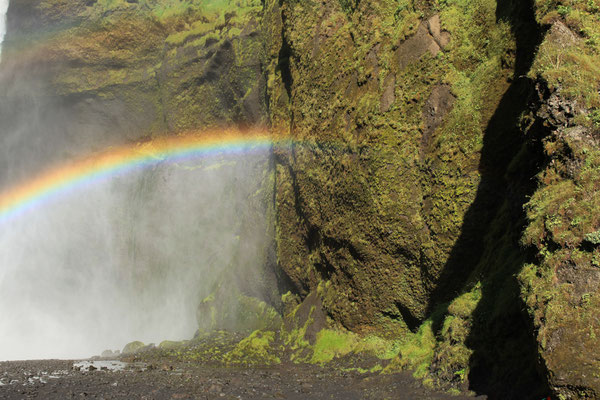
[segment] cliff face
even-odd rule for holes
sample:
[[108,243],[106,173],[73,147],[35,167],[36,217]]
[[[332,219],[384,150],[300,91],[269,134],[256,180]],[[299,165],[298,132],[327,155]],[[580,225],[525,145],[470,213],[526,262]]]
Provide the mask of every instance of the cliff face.
[[528,1],[352,2],[266,2],[267,18],[272,33],[269,95],[274,130],[287,133],[299,143],[291,152],[277,152],[277,176],[278,256],[280,265],[302,296],[317,290],[332,322],[354,331],[412,338],[417,345],[428,349],[425,356],[404,355],[394,362],[400,367],[425,368],[420,374],[441,384],[464,385],[488,393],[517,398],[544,394],[546,381],[555,392],[567,397],[597,396],[593,361],[585,361],[597,346],[594,305],[597,291],[595,177],[594,169],[598,98],[597,3]]
[[[8,33],[4,47],[2,120],[27,131],[19,136],[30,138],[22,146],[31,149],[35,131],[49,132],[43,144],[45,153],[55,153],[62,157],[60,148],[67,140],[73,152],[85,152],[107,146],[162,134],[225,125],[263,124],[266,120],[265,87],[261,66],[262,41],[258,32],[261,9],[260,2],[231,3],[227,2],[200,7],[200,2],[175,1],[171,2],[83,1],[31,0],[11,3],[8,13]],[[25,107],[42,110],[43,130],[29,116],[14,111]],[[55,161],[43,156],[42,163]]]
[[[399,335],[417,326],[453,290],[440,290],[442,286],[459,290],[470,272],[461,266],[478,258],[479,225],[462,226],[466,213],[475,198],[481,179],[479,168],[485,128],[509,83],[514,43],[508,22],[496,22],[494,2],[479,2],[476,7],[458,4],[442,8],[380,1],[347,6],[337,1],[321,2],[285,2],[281,7],[283,42],[278,64],[282,85],[272,88],[271,105],[275,125],[301,143],[290,154],[280,153],[278,160],[279,255],[282,265],[301,293],[310,292],[323,280],[331,282],[324,293],[326,310],[347,328],[367,331],[375,327]],[[461,231],[473,236],[474,242],[455,249]],[[454,260],[448,260],[453,249],[458,252]],[[453,272],[440,279],[446,269]]]
[[542,143],[546,162],[538,176],[538,188],[526,205],[528,221],[522,241],[536,250],[536,258],[525,265],[519,276],[522,296],[536,328],[538,349],[550,373],[550,384],[562,398],[597,398],[600,394],[600,381],[596,372],[598,368],[598,330],[600,326],[597,319],[600,277],[598,269],[598,230],[600,226],[598,202],[598,140],[600,133],[600,63],[598,41],[600,26],[598,22],[599,4],[595,2],[575,2],[554,8],[552,2],[536,1],[536,18],[549,28],[536,57],[531,73],[537,80],[537,93],[540,106],[529,121],[532,127],[538,126],[547,131]]
[[[320,290],[325,311],[335,322],[349,329],[365,333],[375,330],[391,337],[415,337],[428,353],[425,359],[402,358],[398,367],[427,368],[435,381],[466,385],[469,380],[491,383],[476,389],[513,394],[540,380],[531,330],[521,310],[514,273],[521,268],[524,257],[518,243],[523,220],[521,207],[530,188],[536,165],[517,122],[532,93],[532,83],[525,76],[533,58],[540,31],[528,3],[491,1],[405,4],[382,1],[352,4],[329,2],[287,2],[271,5],[275,20],[281,15],[282,49],[272,61],[273,68],[281,83],[270,87],[273,124],[301,143],[290,153],[277,153],[278,260],[300,293]],[[509,378],[516,383],[512,388],[490,387]],[[422,344],[422,336],[434,338],[431,344]]]
[[[423,351],[400,353],[390,368],[413,368],[428,382],[514,398],[545,395],[549,389],[567,398],[599,396],[597,321],[600,211],[597,204],[600,114],[599,3],[595,1],[509,0],[374,0],[274,1],[255,2],[99,1],[27,0],[10,4],[5,68],[10,83],[26,79],[31,90],[49,93],[57,109],[81,115],[68,137],[89,147],[103,142],[113,133],[118,141],[220,124],[271,124],[273,134],[293,139],[292,148],[274,148],[277,264],[290,289],[302,299],[317,297],[330,326],[414,344]],[[103,134],[77,137],[84,124],[102,128]],[[18,72],[20,65],[27,65],[27,75]]]

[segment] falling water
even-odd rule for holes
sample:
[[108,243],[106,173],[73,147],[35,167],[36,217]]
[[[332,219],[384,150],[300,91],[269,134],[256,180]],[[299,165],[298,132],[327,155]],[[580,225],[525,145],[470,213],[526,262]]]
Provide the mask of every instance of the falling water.
[[1,58],[2,46],[3,41],[6,33],[6,12],[7,14],[9,0],[0,0],[0,56]]
[[238,274],[257,269],[252,264],[260,261],[252,251],[240,252],[241,244],[255,242],[264,235],[264,226],[244,227],[245,215],[254,212],[247,202],[260,187],[260,181],[267,167],[268,158],[265,152],[240,156],[217,156],[206,159],[175,163],[167,162],[151,168],[112,178],[69,194],[28,213],[0,228],[0,359],[77,358],[98,354],[105,349],[120,349],[129,341],[140,340],[146,343],[191,338],[202,321],[197,321],[196,308],[202,298],[210,294],[227,268],[235,268]]
[[[267,233],[257,197],[269,175],[269,153],[252,151],[234,155],[222,155],[174,161],[167,159],[151,167],[112,177],[64,195],[7,223],[0,223],[0,360],[89,357],[106,349],[121,349],[128,341],[139,340],[147,343],[190,338],[198,327],[210,321],[210,317],[197,313],[197,305],[226,279],[224,271],[248,281],[257,277],[264,262],[259,251]],[[58,102],[43,82],[44,74],[28,74],[26,58],[11,60],[6,58],[0,79],[0,192],[15,184],[23,183],[54,166],[96,151],[123,144],[126,134],[143,136],[145,132],[136,132],[136,116],[116,105],[105,99],[91,97],[74,106]],[[0,43],[5,35],[7,0],[0,0]],[[38,64],[35,71],[43,71],[44,65]]]

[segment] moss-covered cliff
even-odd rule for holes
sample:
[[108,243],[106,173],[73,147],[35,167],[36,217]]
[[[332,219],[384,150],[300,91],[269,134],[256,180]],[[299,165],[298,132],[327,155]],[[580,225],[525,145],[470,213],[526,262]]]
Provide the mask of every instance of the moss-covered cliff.
[[399,356],[396,366],[421,369],[420,375],[439,384],[465,386],[496,396],[519,398],[544,395],[546,383],[563,396],[596,396],[593,362],[586,361],[595,342],[593,314],[596,285],[595,258],[594,155],[599,60],[597,50],[598,5],[594,2],[470,1],[394,1],[351,2],[335,1],[299,1],[267,2],[267,19],[271,33],[270,107],[274,126],[299,141],[312,143],[277,153],[278,261],[301,295],[314,291],[324,280],[323,306],[332,323],[353,330],[407,338],[424,351]]
[[[10,2],[7,23],[8,30],[3,55],[3,95],[2,120],[24,131],[20,136],[30,138],[21,147],[34,147],[29,133],[42,130],[46,133],[45,148],[40,160],[41,165],[64,158],[61,148],[67,140],[72,152],[85,152],[106,146],[162,134],[226,125],[264,124],[266,120],[265,85],[261,67],[262,42],[259,26],[262,9],[260,2],[142,1],[89,1],[29,0]],[[14,112],[13,108],[28,108],[42,112],[43,129],[36,125],[29,114]],[[30,171],[39,167],[28,162],[22,169]]]
[[[293,330],[316,338],[296,316],[297,310],[310,309],[305,319],[319,325],[399,341],[398,355],[385,370],[412,369],[427,382],[447,388],[470,389],[497,398],[536,398],[552,393],[563,398],[600,397],[597,360],[600,210],[597,203],[600,118],[600,3],[596,0],[278,0],[255,2],[150,0],[128,1],[90,1],[30,0],[11,3],[6,56],[10,79],[34,80],[64,108],[82,115],[80,125],[100,126],[120,140],[221,124],[271,124],[273,135],[293,139],[293,145],[274,148],[274,199],[277,266],[294,299],[311,303],[298,306],[292,300]],[[30,72],[25,79],[16,67],[26,63]],[[101,143],[105,136],[81,143]]]
[[550,384],[561,398],[596,398],[600,396],[600,389],[597,336],[600,326],[597,319],[600,283],[598,237],[600,210],[598,206],[598,139],[600,132],[599,112],[600,108],[600,4],[594,1],[552,2],[538,0],[536,4],[536,19],[549,28],[529,74],[536,79],[540,106],[528,123],[533,127],[537,125],[546,132],[542,142],[545,163],[537,178],[538,188],[526,205],[528,224],[523,236],[523,243],[535,249],[536,256],[525,265],[519,275],[522,296],[535,325],[539,353],[548,369]]
[[[275,75],[281,76],[281,84],[270,86],[274,125],[289,132],[292,137],[315,142],[314,146],[297,146],[290,155],[282,151],[277,160],[278,251],[280,264],[302,294],[313,291],[322,279],[331,282],[323,294],[323,307],[335,323],[359,332],[377,331],[390,337],[408,337],[429,330],[435,339],[426,367],[434,377],[453,382],[466,382],[475,357],[497,363],[497,355],[485,341],[506,342],[505,332],[498,332],[488,326],[509,319],[519,325],[516,289],[505,305],[498,305],[499,297],[486,287],[492,280],[501,287],[515,284],[509,278],[521,261],[516,228],[520,211],[510,210],[508,202],[522,202],[521,193],[510,194],[506,174],[524,139],[516,128],[517,118],[526,105],[528,86],[520,77],[533,57],[538,29],[525,4],[489,1],[465,1],[422,3],[388,1],[362,2],[350,6],[336,1],[322,2],[287,2],[272,7],[283,32],[282,50],[273,59]],[[482,341],[480,355],[467,343],[474,327],[477,304],[486,300],[488,310],[498,314],[485,318],[476,339]],[[503,363],[512,365],[513,350],[528,342],[526,324],[522,323],[516,339],[499,352]],[[492,382],[499,379],[495,371],[482,366],[479,370]],[[406,359],[398,363],[400,367],[418,367]],[[536,371],[523,380],[536,380]],[[506,253],[498,261],[496,251]],[[514,377],[523,373],[513,369]]]
[[[432,296],[440,285],[460,287],[469,272],[454,265],[447,267],[461,270],[441,281],[440,277],[461,232],[482,229],[478,224],[462,227],[467,210],[474,199],[482,177],[478,170],[485,128],[509,83],[514,45],[508,22],[496,23],[495,2],[456,2],[450,6],[401,4],[395,1],[360,3],[354,8],[345,8],[338,2],[288,2],[281,6],[284,51],[277,54],[282,82],[271,97],[274,124],[302,141],[314,141],[314,145],[297,146],[290,155],[283,152],[278,157],[279,252],[282,265],[302,292],[313,290],[322,278],[334,283],[325,295],[325,305],[335,319],[350,329],[389,329],[392,335],[414,328],[445,295]],[[466,244],[454,264],[472,262],[480,250]],[[277,100],[288,96],[287,107],[278,107]]]

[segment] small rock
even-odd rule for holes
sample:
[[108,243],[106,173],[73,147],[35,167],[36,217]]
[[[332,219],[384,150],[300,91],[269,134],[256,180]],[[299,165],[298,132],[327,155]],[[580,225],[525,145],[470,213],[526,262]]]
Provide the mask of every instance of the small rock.
[[214,384],[209,388],[209,392],[215,393],[219,393],[222,392],[222,386]]

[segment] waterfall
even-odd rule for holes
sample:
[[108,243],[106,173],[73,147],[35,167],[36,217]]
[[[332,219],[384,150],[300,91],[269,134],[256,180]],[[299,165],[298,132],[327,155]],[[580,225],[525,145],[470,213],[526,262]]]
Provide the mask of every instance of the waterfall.
[[6,225],[0,224],[0,361],[51,358],[87,358],[106,349],[116,350],[133,340],[157,344],[166,339],[177,340],[190,339],[198,327],[210,327],[211,314],[198,314],[197,306],[230,274],[249,283],[260,271],[260,243],[266,229],[259,223],[249,224],[248,216],[257,211],[251,204],[270,161],[265,150],[254,154],[218,155],[197,159],[166,161],[152,167],[93,182],[78,190],[71,190],[60,198],[29,210]]
[[9,0],[0,0],[0,56],[1,58],[2,46],[3,41],[6,33],[6,15],[8,8]]

